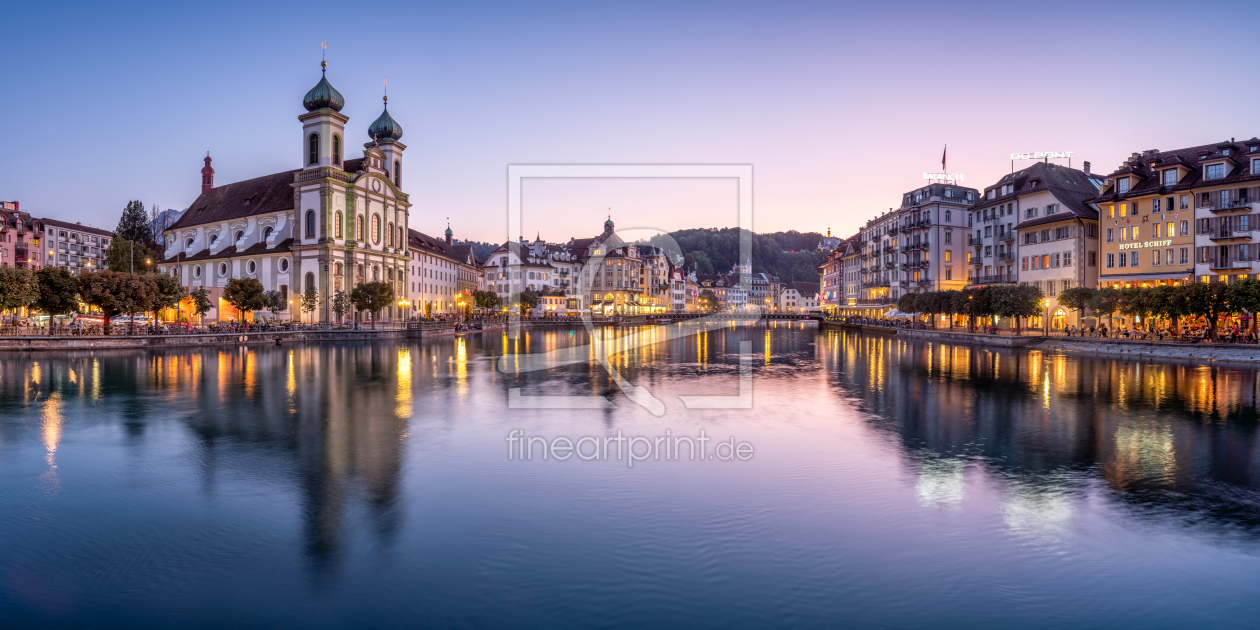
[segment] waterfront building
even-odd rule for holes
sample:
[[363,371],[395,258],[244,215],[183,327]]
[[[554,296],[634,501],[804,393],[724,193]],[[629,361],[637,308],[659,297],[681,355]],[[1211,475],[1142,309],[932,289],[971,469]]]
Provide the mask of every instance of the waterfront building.
[[411,314],[426,317],[469,312],[473,305],[473,294],[481,284],[482,269],[470,246],[454,246],[453,233],[448,225],[444,239],[437,239],[414,230],[409,229],[408,306]]
[[1237,143],[1232,140],[1200,148],[1196,153],[1198,160],[1198,180],[1190,182],[1192,199],[1195,205],[1195,278],[1202,282],[1233,282],[1242,278],[1256,278],[1260,267],[1260,213],[1256,212],[1260,196],[1260,138]]
[[838,308],[844,302],[843,256],[846,250],[846,243],[842,242],[834,249],[828,252],[827,257],[819,267],[820,289],[819,299],[822,310],[829,314],[835,314]]
[[[1100,215],[1099,286],[1114,288],[1184,284],[1193,280],[1195,269],[1194,257],[1196,218],[1193,187],[1201,178],[1201,159],[1221,151],[1214,144],[1169,151],[1148,150],[1134,153],[1114,172],[1106,176],[1099,195],[1089,201]],[[1127,325],[1127,318],[1119,316],[1113,318],[1117,325]],[[1212,213],[1211,209],[1203,208],[1205,216]],[[1220,161],[1206,160],[1214,165]]]
[[1032,326],[1041,327],[1048,323],[1056,329],[1080,325],[1079,313],[1060,306],[1056,300],[1063,290],[1079,286],[1096,287],[1098,275],[1099,228],[1097,212],[1087,201],[1097,196],[1102,179],[1090,175],[1088,161],[1083,171],[1045,162],[1040,162],[1007,175],[985,189],[969,216],[969,287],[999,284],[1028,284],[1040,288],[1046,297],[1043,303],[1043,317],[1033,318]]
[[759,272],[750,274],[748,305],[751,309],[763,312],[769,311],[772,307],[771,298],[771,286],[777,279],[763,272]]
[[[341,113],[345,100],[323,76],[304,98],[299,153],[303,167],[216,187],[209,155],[204,160],[201,193],[182,216],[163,233],[164,256],[158,270],[176,276],[187,289],[208,288],[214,307],[207,319],[223,319],[236,313],[222,301],[222,290],[232,278],[257,278],[267,290],[277,290],[286,296],[315,290],[318,305],[313,313],[300,313],[294,299],[285,298],[291,307],[278,315],[285,319],[325,322],[335,319],[330,306],[334,295],[364,281],[392,281],[398,301],[407,301],[409,197],[403,190],[403,130],[386,109],[367,129],[363,157],[346,160],[348,117]],[[386,319],[401,316],[401,307],[393,304],[380,314]]]
[[862,249],[859,235],[855,234],[847,239],[844,245],[844,250],[841,256],[843,291],[839,301],[845,315],[855,315],[860,314],[857,308],[861,287],[862,272],[861,268],[862,262]]
[[113,235],[110,231],[52,219],[40,219],[47,241],[41,248],[45,254],[46,266],[64,267],[77,276],[84,271],[99,271],[106,268],[106,259]]
[[16,201],[0,202],[0,211],[4,220],[0,223],[0,265],[37,270],[42,267],[45,260],[43,241],[43,222],[20,210],[20,202]]
[[777,312],[783,314],[807,314],[812,310],[818,310],[819,304],[818,296],[820,288],[818,283],[800,282],[791,282],[786,284],[780,295]]
[[686,302],[687,304],[685,274],[679,270],[675,269],[670,272],[670,282],[671,312],[678,313],[686,312]]

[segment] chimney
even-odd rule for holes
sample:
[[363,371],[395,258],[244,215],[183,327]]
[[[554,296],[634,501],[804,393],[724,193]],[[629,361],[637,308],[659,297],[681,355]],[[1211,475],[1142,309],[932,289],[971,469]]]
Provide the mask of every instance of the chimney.
[[1086,176],[1090,176],[1090,171],[1091,165],[1089,161],[1085,161],[1084,164],[1084,172]]
[[212,159],[207,151],[207,155],[204,159],[205,165],[201,171],[202,175],[202,184],[201,193],[204,194],[210,191],[214,186],[214,170],[211,166]]

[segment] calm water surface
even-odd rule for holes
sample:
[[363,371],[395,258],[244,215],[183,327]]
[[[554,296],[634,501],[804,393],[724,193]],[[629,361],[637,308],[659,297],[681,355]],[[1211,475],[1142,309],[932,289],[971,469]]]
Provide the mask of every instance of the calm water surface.
[[[1260,443],[1257,439],[1257,370],[1069,357],[1024,350],[991,350],[788,327],[748,326],[627,350],[614,360],[623,374],[667,404],[661,418],[623,397],[602,367],[580,364],[515,377],[496,371],[493,357],[586,344],[584,332],[536,331],[517,341],[498,334],[443,340],[151,352],[0,355],[0,627],[385,627],[389,626],[638,627],[661,621],[703,627],[794,626],[1117,627],[1254,626],[1260,615]],[[562,461],[508,461],[506,435],[514,428],[533,436],[696,435],[701,428],[716,439],[736,438],[756,446],[751,461]],[[736,395],[740,341],[753,342],[754,409],[687,410],[678,395]],[[523,394],[607,394],[617,407],[603,410],[509,409],[508,390],[519,387]]]

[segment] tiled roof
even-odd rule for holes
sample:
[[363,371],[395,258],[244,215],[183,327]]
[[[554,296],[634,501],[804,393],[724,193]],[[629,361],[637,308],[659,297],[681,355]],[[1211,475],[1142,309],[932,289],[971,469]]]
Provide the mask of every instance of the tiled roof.
[[[1117,201],[1127,198],[1189,190],[1195,186],[1241,184],[1253,185],[1260,181],[1260,174],[1252,174],[1249,161],[1260,157],[1260,138],[1254,138],[1239,142],[1225,141],[1168,151],[1145,151],[1132,156],[1114,172],[1106,177],[1111,178],[1127,174],[1138,178],[1127,193],[1116,193],[1114,184],[1106,187],[1100,194],[1087,201],[1094,203]],[[1206,181],[1202,179],[1202,163],[1222,159],[1238,164],[1225,178]],[[1190,170],[1175,185],[1166,185],[1162,183],[1161,171],[1172,166],[1181,166]],[[1227,156],[1223,154],[1226,148],[1231,153]]]
[[[1062,211],[1052,215],[1035,217],[1019,223],[1017,228],[1064,220],[1069,218],[1098,219],[1097,211],[1086,202],[1099,193],[1095,183],[1098,177],[1086,175],[1084,171],[1044,162],[1038,163],[1005,176],[991,186],[985,188],[985,194],[972,211],[979,211],[1033,193],[1050,192],[1060,204]],[[1011,193],[996,196],[993,200],[987,198],[988,189],[999,189],[1010,184],[1013,188]]]
[[294,193],[291,185],[300,169],[296,169],[216,187],[200,195],[189,207],[182,217],[167,229],[176,230],[191,226],[240,218],[274,212],[292,210],[294,206]]
[[790,282],[783,290],[794,290],[803,297],[814,297],[819,293],[820,287],[820,283],[801,282]]
[[277,244],[274,248],[268,249],[265,242],[258,242],[243,250],[238,251],[235,245],[229,246],[215,254],[211,254],[209,249],[203,249],[193,256],[178,254],[162,261],[164,263],[185,263],[228,258],[240,256],[248,256],[279,253],[291,251],[292,239],[287,239]]
[[46,218],[38,219],[47,227],[55,227],[103,236],[113,236],[113,232],[76,223],[72,223]]

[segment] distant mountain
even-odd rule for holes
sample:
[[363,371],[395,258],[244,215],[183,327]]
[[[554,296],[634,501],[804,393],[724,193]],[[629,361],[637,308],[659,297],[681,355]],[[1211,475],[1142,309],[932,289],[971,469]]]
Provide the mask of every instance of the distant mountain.
[[[827,252],[815,250],[824,237],[821,233],[789,231],[766,234],[752,234],[752,271],[778,277],[781,282],[805,281],[818,282],[818,266],[826,260]],[[685,255],[684,266],[701,274],[730,273],[738,258],[740,230],[734,228],[712,229],[701,228],[676,231],[669,234]],[[652,238],[650,244],[665,247],[668,241],[662,236]]]
[[452,244],[459,245],[471,245],[475,256],[480,260],[485,261],[492,252],[498,248],[501,244],[497,244],[473,241],[467,241],[454,239]]

